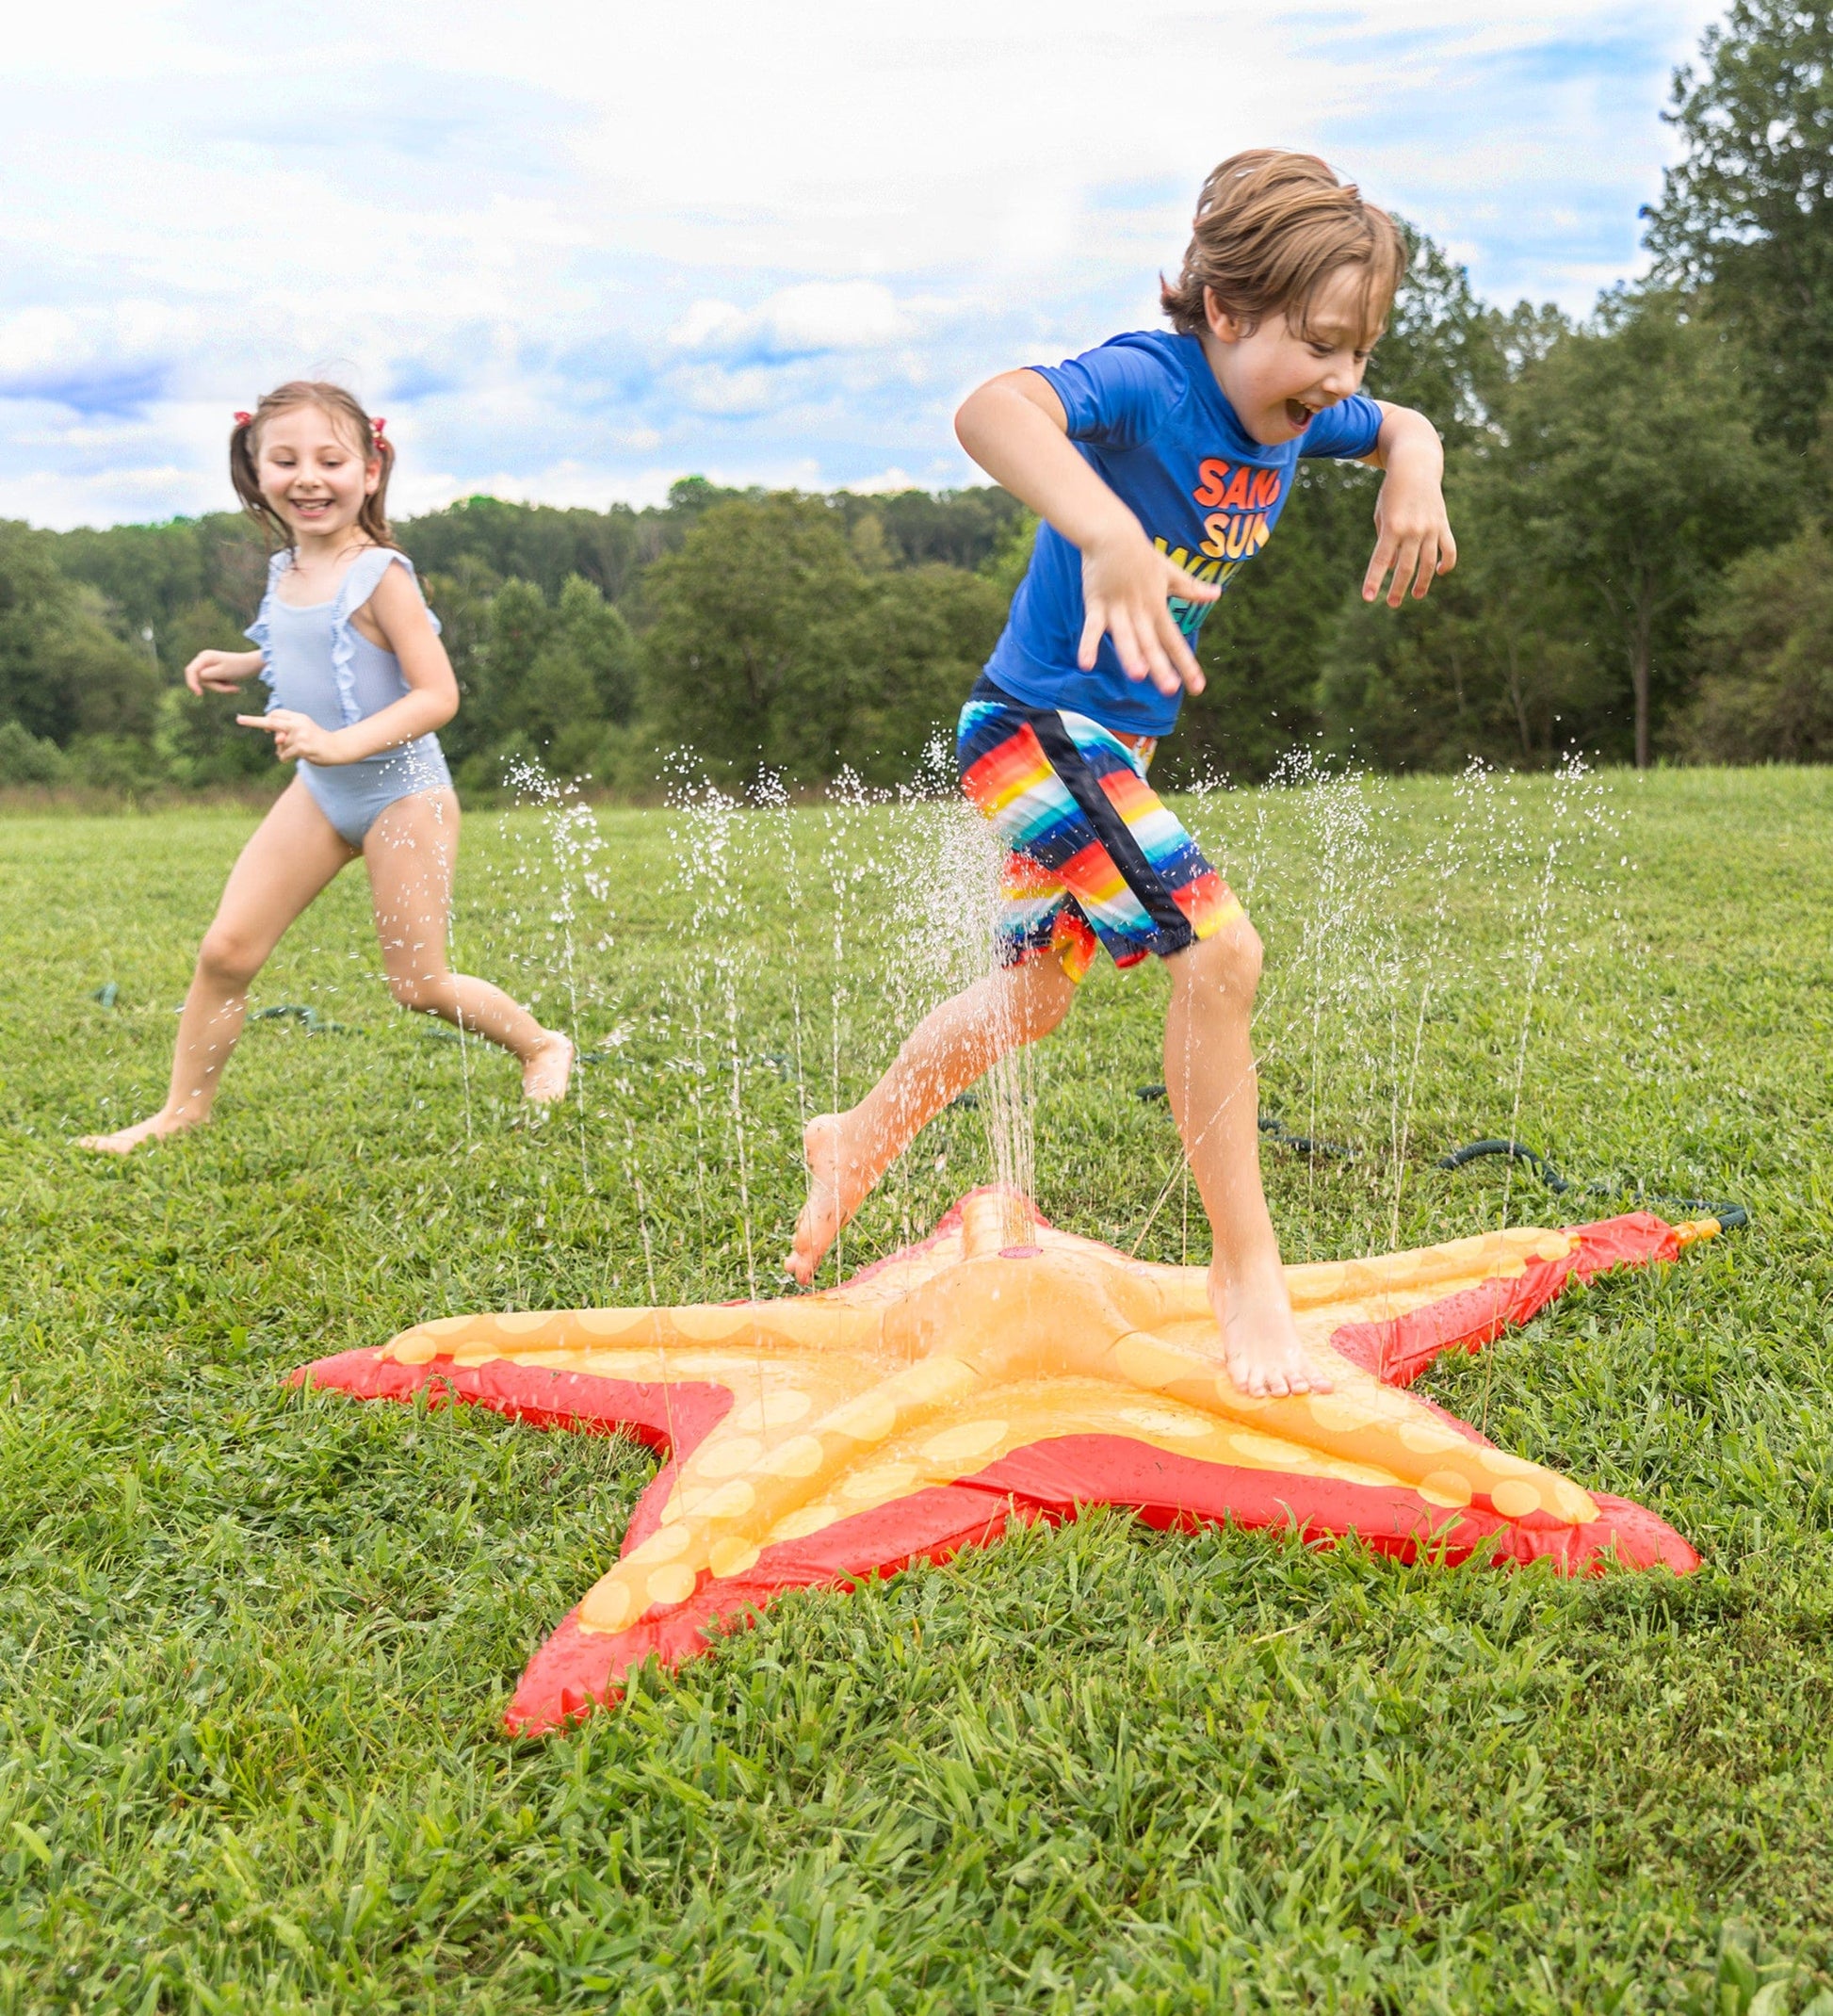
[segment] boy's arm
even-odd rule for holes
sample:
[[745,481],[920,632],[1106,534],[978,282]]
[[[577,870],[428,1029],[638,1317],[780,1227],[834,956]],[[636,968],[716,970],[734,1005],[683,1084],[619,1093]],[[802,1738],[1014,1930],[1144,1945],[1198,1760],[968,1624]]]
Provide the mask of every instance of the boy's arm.
[[1363,599],[1371,603],[1380,596],[1384,577],[1393,570],[1387,600],[1390,609],[1402,606],[1410,581],[1415,598],[1425,597],[1435,576],[1452,571],[1458,557],[1442,494],[1444,450],[1436,428],[1418,411],[1377,400],[1382,417],[1376,447],[1362,461],[1386,472],[1374,511],[1378,541],[1363,583]]
[[994,378],[968,397],[956,415],[956,433],[965,450],[997,481],[1042,515],[1082,554],[1085,623],[1078,656],[1082,670],[1093,670],[1103,632],[1111,637],[1123,669],[1131,679],[1150,679],[1164,693],[1201,692],[1205,682],[1188,642],[1168,611],[1169,597],[1212,603],[1221,590],[1174,565],[1147,540],[1136,517],[1085,462],[1067,436],[1068,418],[1054,388],[1036,371],[1020,369]]

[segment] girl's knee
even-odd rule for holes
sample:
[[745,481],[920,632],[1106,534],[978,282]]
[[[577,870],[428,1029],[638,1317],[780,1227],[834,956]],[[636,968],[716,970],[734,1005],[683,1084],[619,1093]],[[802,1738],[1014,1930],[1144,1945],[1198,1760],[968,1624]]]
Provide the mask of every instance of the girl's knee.
[[388,979],[390,992],[397,1004],[409,1011],[426,1013],[439,1013],[450,1004],[451,980],[448,974],[391,973]]
[[261,949],[233,928],[214,925],[206,933],[198,951],[197,973],[213,986],[227,992],[245,991],[259,971],[264,956]]

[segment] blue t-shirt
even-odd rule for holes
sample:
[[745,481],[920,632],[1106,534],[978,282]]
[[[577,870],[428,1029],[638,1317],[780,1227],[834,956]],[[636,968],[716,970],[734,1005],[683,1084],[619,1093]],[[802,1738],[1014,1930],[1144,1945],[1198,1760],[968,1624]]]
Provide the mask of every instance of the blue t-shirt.
[[[1218,383],[1197,336],[1145,331],[1122,335],[1057,367],[1035,367],[1062,400],[1070,438],[1092,467],[1137,516],[1148,538],[1177,565],[1225,587],[1240,567],[1264,545],[1284,506],[1300,456],[1355,459],[1373,451],[1381,416],[1376,402],[1358,393],[1322,412],[1292,442],[1270,447],[1251,439]],[[1103,636],[1094,671],[1084,673],[1076,662],[1084,619],[1080,553],[1047,523],[1040,525],[1030,565],[1014,598],[1006,626],[985,669],[995,685],[1025,704],[1079,712],[1111,728],[1160,737],[1175,725],[1181,697],[1127,676],[1110,638]],[[1210,605],[1173,597],[1169,608],[1192,647]]]

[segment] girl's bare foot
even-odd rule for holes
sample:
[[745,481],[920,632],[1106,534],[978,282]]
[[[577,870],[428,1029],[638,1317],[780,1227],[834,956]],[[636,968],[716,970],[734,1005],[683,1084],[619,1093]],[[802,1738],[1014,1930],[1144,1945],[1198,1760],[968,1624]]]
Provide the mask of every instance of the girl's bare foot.
[[575,1054],[575,1046],[565,1034],[550,1032],[535,1052],[525,1061],[522,1078],[523,1096],[533,1103],[545,1104],[556,1102],[564,1097],[568,1088]]
[[202,1117],[190,1118],[170,1115],[162,1110],[142,1122],[108,1134],[95,1134],[79,1137],[74,1145],[88,1150],[124,1156],[144,1143],[159,1141],[169,1136],[189,1130],[202,1124]]
[[784,1263],[785,1271],[803,1287],[809,1286],[829,1247],[872,1187],[875,1176],[861,1159],[848,1129],[849,1114],[824,1114],[810,1120],[803,1133],[803,1153],[809,1175],[808,1195],[798,1220],[791,1249]]
[[1260,1292],[1237,1287],[1218,1277],[1212,1268],[1208,1280],[1208,1293],[1222,1334],[1225,1361],[1232,1381],[1244,1395],[1258,1398],[1330,1392],[1332,1383],[1310,1363],[1299,1340],[1282,1281]]

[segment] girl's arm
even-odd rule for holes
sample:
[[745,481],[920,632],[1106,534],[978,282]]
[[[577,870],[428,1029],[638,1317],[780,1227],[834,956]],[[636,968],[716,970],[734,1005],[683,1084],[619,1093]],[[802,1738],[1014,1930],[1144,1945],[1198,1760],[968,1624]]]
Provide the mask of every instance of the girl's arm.
[[184,675],[187,685],[193,693],[201,696],[206,691],[224,692],[233,691],[243,682],[260,672],[264,660],[260,651],[232,652],[211,649],[197,654],[186,666]]
[[446,724],[457,711],[459,697],[454,673],[418,591],[404,569],[390,565],[369,598],[352,618],[364,633],[397,656],[409,692],[359,723],[327,731],[302,714],[285,708],[237,720],[244,724],[268,729],[276,735],[276,752],[283,760],[303,759],[325,768],[347,764],[398,747]]
[[1205,681],[1188,642],[1168,611],[1169,597],[1213,603],[1221,590],[1176,566],[1147,540],[1135,515],[1095,474],[1067,437],[1068,419],[1054,388],[1035,371],[1020,369],[994,378],[968,397],[956,415],[956,433],[964,448],[987,473],[1046,519],[1082,554],[1085,623],[1078,656],[1082,670],[1093,670],[1103,632],[1111,636],[1124,670],[1131,679],[1150,678],[1162,692],[1201,691]]
[[1450,572],[1456,565],[1457,552],[1442,493],[1443,447],[1435,426],[1419,412],[1377,400],[1383,419],[1375,447],[1364,462],[1386,472],[1373,512],[1379,537],[1361,590],[1366,602],[1379,598],[1384,577],[1392,569],[1391,585],[1387,599],[1390,608],[1401,607],[1410,582],[1415,598],[1425,597],[1435,576]]

